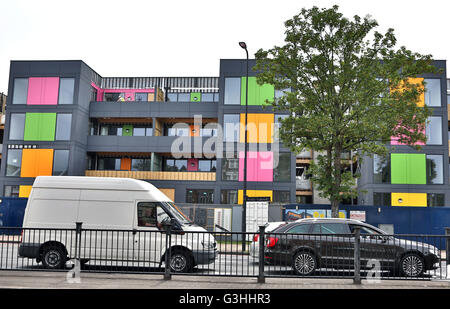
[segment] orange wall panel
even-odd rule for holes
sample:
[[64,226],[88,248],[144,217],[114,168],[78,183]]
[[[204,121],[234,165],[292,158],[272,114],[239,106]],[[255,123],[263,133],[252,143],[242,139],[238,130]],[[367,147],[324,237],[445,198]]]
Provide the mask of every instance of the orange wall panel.
[[52,176],[53,160],[53,149],[23,149],[22,154],[21,177]]
[[129,170],[127,171],[131,170],[131,158],[121,158],[121,163],[120,170]]

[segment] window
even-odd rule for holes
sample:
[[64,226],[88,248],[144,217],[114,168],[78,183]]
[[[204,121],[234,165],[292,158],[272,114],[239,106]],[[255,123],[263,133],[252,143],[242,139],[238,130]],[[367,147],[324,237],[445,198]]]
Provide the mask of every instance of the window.
[[188,93],[179,93],[178,96],[178,102],[190,102],[190,94]]
[[426,86],[424,97],[425,95],[425,103],[427,106],[440,107],[441,105],[441,80],[439,79],[425,79]]
[[391,193],[389,192],[376,192],[374,193],[373,194],[373,205],[376,206],[391,206]]
[[26,78],[15,78],[14,81],[14,87],[12,104],[27,104],[28,86],[28,79]]
[[163,170],[166,171],[185,172],[187,171],[187,159],[164,159],[164,163]]
[[104,101],[109,102],[124,101],[124,93],[104,93]]
[[212,124],[206,124],[205,127],[200,129],[200,136],[205,137],[210,137],[217,136],[217,124]]
[[235,158],[223,158],[222,161],[222,180],[225,181],[237,181],[239,176],[239,159]]
[[298,225],[286,231],[286,233],[291,234],[305,234],[309,233],[311,226],[311,224],[300,224],[302,225]]
[[178,97],[177,93],[168,93],[167,96],[167,101],[170,102],[176,102],[178,101]]
[[339,223],[316,223],[318,224],[313,224],[312,234],[349,234],[350,232],[349,228],[347,224]]
[[144,127],[133,127],[133,136],[145,136],[146,134],[146,128]]
[[120,170],[121,160],[118,158],[102,158],[98,159],[98,170]]
[[232,78],[225,78],[225,89],[224,104],[229,105],[240,105],[241,103],[241,78],[239,77],[234,77]]
[[54,151],[53,170],[53,176],[67,176],[68,174],[69,160],[69,150],[56,150]]
[[134,171],[150,171],[151,169],[151,159],[139,158],[140,159],[136,158],[137,159],[131,159],[131,170]]
[[430,207],[440,207],[445,206],[445,194],[432,193],[428,193],[427,196],[427,206]]
[[7,161],[6,172],[6,176],[14,176],[19,177],[20,175],[21,170],[22,150],[16,149],[9,149],[7,153]]
[[297,195],[296,198],[296,202],[300,204],[312,204],[313,202],[312,195]]
[[351,233],[353,234],[355,228],[360,228],[360,234],[363,235],[377,235],[381,234],[381,233],[375,230],[365,226],[359,225],[355,225],[351,224],[349,225]]
[[238,191],[236,190],[221,190],[221,204],[238,204]]
[[165,137],[166,136],[189,136],[190,132],[189,126],[188,126],[185,124],[164,124]]
[[224,114],[224,141],[227,142],[237,142],[239,141],[240,123],[240,115],[238,114]]
[[9,139],[12,140],[22,140],[24,139],[25,119],[25,113],[11,113],[11,116],[9,132]]
[[275,191],[277,190],[273,191],[273,202],[278,203],[290,203],[290,191]]
[[157,213],[158,203],[152,202],[147,202],[143,203],[138,203],[138,226],[141,227],[156,227],[158,222],[157,217]]
[[147,93],[135,93],[135,101],[148,101],[148,97]]
[[275,114],[274,134],[274,138],[275,140],[279,140],[280,139],[279,135],[280,129],[282,124],[281,123],[282,120],[287,118],[290,116],[288,115]]
[[70,140],[71,132],[71,125],[72,115],[70,114],[57,114],[56,131],[56,140]]
[[442,145],[442,117],[433,116],[428,118],[429,121],[427,122],[426,131],[427,142],[425,143],[428,145]]
[[273,176],[274,181],[281,182],[290,182],[291,180],[291,153],[279,153],[278,160],[278,164],[275,164],[273,171]]
[[213,101],[215,102],[219,102],[219,93],[214,93],[214,97]]
[[387,156],[383,157],[378,155],[374,155],[373,160],[373,167],[374,183],[379,184],[387,184],[391,182],[390,177],[390,167],[389,156]]
[[75,79],[73,78],[61,78],[60,81],[59,93],[59,97],[58,104],[73,104],[74,88],[75,83]]
[[443,184],[444,182],[443,169],[443,156],[441,155],[427,155],[426,157],[427,171],[427,184]]
[[4,192],[3,196],[8,197],[19,197],[19,193],[20,187],[19,185],[5,185],[4,188]]
[[201,101],[204,102],[213,102],[214,100],[214,94],[212,93],[202,93],[201,96]]
[[275,93],[275,98],[280,98],[284,96],[286,92],[290,92],[290,88],[288,88],[281,90],[277,90],[275,89],[274,95]]
[[186,202],[189,203],[214,204],[214,190],[196,189],[187,189],[186,198]]
[[216,170],[216,160],[198,160],[198,171],[203,172],[215,172]]

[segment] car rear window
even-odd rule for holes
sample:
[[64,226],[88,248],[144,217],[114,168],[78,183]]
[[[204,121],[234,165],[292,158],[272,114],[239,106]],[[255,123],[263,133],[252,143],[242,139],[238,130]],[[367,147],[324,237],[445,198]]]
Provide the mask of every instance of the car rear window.
[[312,233],[315,234],[350,234],[350,231],[347,224],[341,223],[317,223],[313,225]]
[[286,231],[286,233],[293,234],[305,234],[309,233],[311,225],[312,224],[300,224],[302,225],[298,225]]

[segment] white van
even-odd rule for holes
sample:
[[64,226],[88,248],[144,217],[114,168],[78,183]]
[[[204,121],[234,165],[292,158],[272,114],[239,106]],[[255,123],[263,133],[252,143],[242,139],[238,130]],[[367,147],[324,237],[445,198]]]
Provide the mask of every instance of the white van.
[[124,265],[160,265],[164,262],[166,250],[166,231],[168,224],[172,224],[170,267],[172,272],[189,272],[196,265],[213,263],[218,255],[215,238],[201,227],[194,225],[176,206],[168,197],[148,182],[126,178],[81,177],[63,176],[40,176],[35,179],[25,211],[22,238],[19,248],[19,257],[33,258],[42,263],[46,268],[53,269],[63,268],[67,260],[75,257],[76,235],[74,230],[78,221],[82,223],[81,241],[76,256],[83,262],[91,261],[108,262],[128,262]]

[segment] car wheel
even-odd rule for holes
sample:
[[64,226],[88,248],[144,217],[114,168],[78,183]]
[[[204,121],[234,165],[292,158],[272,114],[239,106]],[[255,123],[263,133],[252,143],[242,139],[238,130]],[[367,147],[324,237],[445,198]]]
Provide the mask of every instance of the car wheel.
[[400,265],[400,269],[403,275],[409,277],[418,277],[422,275],[424,271],[424,261],[422,257],[417,254],[413,253],[409,253],[411,254],[406,254],[401,260]]
[[294,255],[293,266],[294,272],[298,275],[304,276],[311,275],[315,270],[317,266],[317,262],[315,256],[315,255],[310,252],[306,251],[303,251],[296,253],[295,257]]
[[186,252],[184,251],[176,251],[171,254],[170,262],[169,260],[170,268],[171,272],[178,273],[186,273],[191,271],[193,265],[191,256]]
[[51,245],[53,246],[47,246],[44,248],[41,260],[45,268],[50,269],[62,269],[65,265],[66,260],[66,256],[62,247],[61,246],[57,246]]

